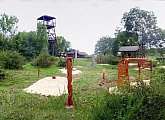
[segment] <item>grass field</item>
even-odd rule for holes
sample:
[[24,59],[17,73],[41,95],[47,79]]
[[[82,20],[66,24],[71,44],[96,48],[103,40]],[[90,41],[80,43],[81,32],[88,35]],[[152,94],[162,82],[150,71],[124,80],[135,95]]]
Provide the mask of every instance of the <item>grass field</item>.
[[[96,113],[106,102],[105,98],[108,94],[108,86],[115,86],[115,81],[117,78],[117,69],[115,65],[96,65],[96,67],[92,67],[92,59],[75,59],[73,65],[73,66],[82,71],[82,73],[78,75],[73,75],[73,95],[74,109],[66,109],[67,95],[63,95],[58,97],[48,96],[48,97],[35,94],[24,93],[23,89],[29,86],[40,79],[45,77],[54,75],[61,76],[66,76],[65,74],[61,74],[56,66],[53,66],[49,68],[40,68],[40,77],[37,77],[37,68],[33,67],[30,63],[26,64],[23,68],[23,70],[7,70],[8,76],[6,79],[0,81],[0,119],[5,120],[63,120],[89,120],[96,119],[97,114],[101,113]],[[104,68],[106,71],[106,79],[109,84],[103,84],[102,77],[102,71]],[[130,75],[134,73],[134,71],[130,71]],[[104,107],[103,112],[104,114]]]
[[94,68],[90,59],[75,59],[72,65],[83,72],[79,75],[73,75],[73,87],[74,95],[73,93],[74,108],[71,110],[66,109],[67,95],[63,95],[59,97],[50,97],[52,96],[47,97],[34,94],[29,94],[24,92],[23,89],[29,86],[33,83],[44,77],[49,76],[55,75],[60,76],[67,76],[60,73],[57,67],[53,66],[49,68],[40,68],[40,77],[37,77],[37,68],[34,67],[29,63],[24,66],[23,70],[7,70],[8,76],[5,80],[0,80],[0,118],[5,120],[10,119],[20,119],[24,120],[33,119],[41,120],[50,119],[58,119],[63,120],[70,119],[68,120],[75,119],[79,120],[82,119],[92,119],[93,114],[92,110],[93,106],[97,105],[97,101],[103,100],[103,95],[108,92],[108,89],[104,86],[101,85],[102,77],[102,69],[106,69],[107,74],[106,75],[107,80],[111,78],[116,78],[116,66],[104,66],[98,65]]

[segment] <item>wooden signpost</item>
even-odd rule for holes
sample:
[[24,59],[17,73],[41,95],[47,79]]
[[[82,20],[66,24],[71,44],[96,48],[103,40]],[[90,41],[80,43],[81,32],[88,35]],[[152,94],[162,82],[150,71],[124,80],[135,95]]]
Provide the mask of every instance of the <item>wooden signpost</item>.
[[66,109],[67,108],[73,108],[73,102],[72,97],[73,93],[72,84],[72,57],[68,57],[66,63],[67,74],[68,76],[67,75],[68,81],[68,95],[69,93],[68,98]]

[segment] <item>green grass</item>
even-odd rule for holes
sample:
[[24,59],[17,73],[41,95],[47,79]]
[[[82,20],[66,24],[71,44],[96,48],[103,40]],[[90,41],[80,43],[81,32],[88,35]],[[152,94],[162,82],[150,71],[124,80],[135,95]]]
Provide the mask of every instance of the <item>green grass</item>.
[[[54,75],[59,76],[68,76],[59,72],[58,67],[54,66],[47,68],[40,68],[40,77],[37,76],[37,69],[39,68],[34,67],[29,63],[24,66],[22,70],[7,70],[8,76],[5,80],[0,80],[0,119],[5,120],[12,120],[10,119],[19,120],[78,120],[87,120],[98,119],[99,117],[104,118],[109,118],[101,116],[108,116],[110,113],[106,110],[110,109],[106,107],[107,101],[111,103],[112,102],[111,106],[115,107],[115,111],[122,112],[127,108],[121,109],[126,104],[130,105],[129,101],[135,100],[139,101],[135,98],[131,98],[128,102],[121,103],[124,99],[119,96],[109,96],[107,86],[101,85],[102,79],[102,70],[105,69],[106,73],[105,78],[109,81],[111,86],[115,86],[115,82],[117,79],[117,69],[115,65],[96,65],[96,67],[92,67],[92,61],[89,57],[89,59],[75,59],[72,65],[83,72],[79,75],[73,75],[73,95],[74,109],[66,109],[67,95],[63,95],[58,97],[50,96],[46,97],[35,94],[24,93],[23,89],[29,86],[40,79],[45,77]],[[156,87],[152,87],[157,93],[162,95],[165,90],[160,88],[165,84],[160,84],[155,82]],[[155,69],[153,70],[158,72],[156,74],[155,71],[151,79],[155,80],[160,77],[159,71]],[[120,109],[117,109],[115,106],[116,102]],[[131,69],[130,75],[135,72]],[[135,105],[142,104],[140,103],[135,103]],[[128,110],[130,112],[132,108]],[[114,115],[119,114],[118,112]],[[134,113],[137,109],[135,109]],[[137,108],[137,106],[134,107]]]
[[102,69],[106,69],[107,72],[106,77],[109,78],[109,71],[112,75],[116,71],[116,67],[112,66],[99,66],[99,65],[94,68],[92,67],[92,63],[90,59],[75,59],[73,65],[83,72],[79,75],[73,75],[73,89],[74,93],[73,94],[74,108],[70,110],[66,109],[67,95],[63,95],[58,97],[44,97],[39,95],[26,93],[22,90],[40,79],[45,77],[54,75],[61,76],[67,76],[60,73],[57,67],[53,66],[48,68],[40,68],[40,77],[37,77],[37,69],[39,68],[34,67],[29,63],[24,66],[22,70],[7,70],[8,76],[5,80],[0,80],[0,118],[5,120],[10,119],[35,120],[56,119],[65,120],[67,119],[72,120],[89,119],[93,119],[93,115],[92,108],[96,105],[97,101],[103,100],[104,93],[109,91],[107,89],[100,86],[99,83],[101,83],[102,77]]

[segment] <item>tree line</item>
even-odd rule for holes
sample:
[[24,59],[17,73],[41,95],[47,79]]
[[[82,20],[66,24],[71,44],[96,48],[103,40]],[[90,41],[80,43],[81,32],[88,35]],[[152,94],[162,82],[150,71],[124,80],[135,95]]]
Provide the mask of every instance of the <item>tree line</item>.
[[112,54],[117,57],[117,53],[120,46],[139,46],[141,51],[141,56],[144,57],[145,57],[145,50],[148,49],[152,49],[154,48],[159,50],[159,52],[163,53],[164,48],[165,44],[165,30],[162,29],[157,26],[157,21],[156,17],[152,11],[141,10],[140,8],[136,7],[131,9],[130,10],[130,11],[124,13],[122,19],[121,17],[121,22],[123,26],[121,28],[117,28],[115,32],[115,36],[114,38],[107,36],[101,37],[97,42],[95,46],[95,53],[98,54],[98,53],[105,54]]
[[[38,56],[39,54],[48,53],[52,55],[55,55],[52,53],[52,49],[56,49],[58,48],[54,48],[48,43],[48,39],[46,31],[46,27],[42,25],[37,25],[37,30],[35,31],[26,32],[26,31],[21,32],[17,32],[18,27],[17,24],[19,21],[19,20],[16,16],[8,15],[4,13],[0,15],[0,51],[5,51],[9,50],[12,51],[16,51],[20,53],[20,54],[24,56],[29,60],[30,60]],[[61,52],[65,52],[71,49],[71,43],[68,41],[62,36],[57,36],[56,41],[57,39],[58,47],[59,45],[58,50]]]

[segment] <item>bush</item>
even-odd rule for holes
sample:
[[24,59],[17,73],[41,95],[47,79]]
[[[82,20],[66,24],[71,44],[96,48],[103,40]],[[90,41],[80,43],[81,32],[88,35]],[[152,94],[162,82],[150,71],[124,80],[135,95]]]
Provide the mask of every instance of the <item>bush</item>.
[[5,70],[0,67],[0,79],[4,79],[6,75],[5,71],[3,71]]
[[159,61],[155,60],[157,61],[153,60],[152,62],[152,66],[155,67],[157,66],[157,62]]
[[40,54],[37,58],[32,61],[32,65],[35,66],[43,67],[43,68],[51,66],[55,63],[56,58],[55,57],[48,54]]
[[[117,58],[114,56],[110,54],[105,54],[107,55],[101,55],[101,59],[102,57],[103,64],[107,64],[116,65],[118,64]],[[99,60],[99,57],[98,58]]]
[[9,69],[22,69],[22,65],[23,66],[25,62],[25,58],[21,55],[19,55],[21,54],[15,51],[14,52],[10,51],[3,51],[5,52],[0,52],[0,65],[2,68]]
[[164,109],[165,103],[165,96],[158,94],[151,89],[151,88],[144,86],[143,87],[133,88],[130,91],[132,92],[118,95],[109,95],[105,96],[105,100],[97,104],[101,104],[96,106],[98,107],[93,109],[96,110],[93,112],[97,114],[94,115],[94,119],[97,120],[111,120],[109,119],[116,120],[154,120],[165,119],[165,111],[164,113],[165,107]]
[[64,58],[60,58],[60,60],[57,64],[58,67],[66,67],[66,60]]
[[136,87],[131,87],[128,89],[119,89],[120,94],[113,94],[111,95],[107,94],[103,100],[98,102],[96,106],[93,107],[94,119],[97,120],[123,120],[161,120],[165,119],[165,96],[164,94],[165,90],[164,85],[165,87],[165,69],[158,69],[152,72],[152,81],[150,82],[150,86],[143,85]]

